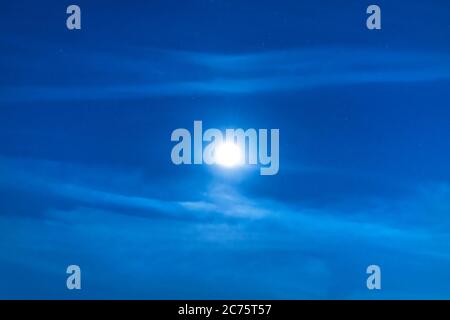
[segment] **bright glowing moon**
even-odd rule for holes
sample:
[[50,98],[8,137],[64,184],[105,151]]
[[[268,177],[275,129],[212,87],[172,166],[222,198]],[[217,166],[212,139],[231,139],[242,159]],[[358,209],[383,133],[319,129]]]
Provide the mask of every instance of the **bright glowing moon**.
[[218,146],[215,151],[215,159],[217,164],[227,167],[232,167],[236,166],[240,164],[242,155],[240,149],[236,144],[227,142]]

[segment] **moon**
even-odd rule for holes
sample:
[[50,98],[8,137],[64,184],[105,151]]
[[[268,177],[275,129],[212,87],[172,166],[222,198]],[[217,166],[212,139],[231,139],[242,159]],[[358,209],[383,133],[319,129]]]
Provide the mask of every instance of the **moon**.
[[225,167],[230,168],[238,166],[241,162],[242,158],[242,153],[239,147],[235,143],[226,142],[216,147],[215,154],[215,162],[220,165]]

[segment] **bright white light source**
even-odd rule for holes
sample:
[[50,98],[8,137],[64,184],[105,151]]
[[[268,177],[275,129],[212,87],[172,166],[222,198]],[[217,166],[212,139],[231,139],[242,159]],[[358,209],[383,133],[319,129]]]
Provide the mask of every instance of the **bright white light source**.
[[227,167],[233,167],[237,165],[241,162],[241,157],[242,157],[240,148],[236,145],[237,144],[227,142],[218,146],[217,147],[215,151],[215,160],[217,164]]

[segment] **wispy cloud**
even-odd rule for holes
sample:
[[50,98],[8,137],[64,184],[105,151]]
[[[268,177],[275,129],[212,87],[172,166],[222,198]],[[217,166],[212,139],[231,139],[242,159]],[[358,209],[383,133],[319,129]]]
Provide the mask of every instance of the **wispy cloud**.
[[[183,293],[192,298],[211,297],[211,292],[206,286],[213,281],[220,284],[222,289],[216,292],[217,297],[226,298],[232,291],[233,279],[249,288],[247,293],[240,289],[240,297],[255,297],[255,292],[264,291],[262,298],[311,297],[345,297],[360,296],[358,288],[346,282],[345,289],[334,293],[333,288],[352,278],[358,269],[363,273],[365,263],[379,262],[391,268],[405,266],[416,274],[430,268],[445,276],[445,266],[450,264],[450,235],[445,228],[434,230],[435,223],[416,223],[413,217],[436,214],[430,209],[430,204],[439,205],[432,199],[440,189],[439,202],[448,196],[449,187],[427,188],[403,201],[387,202],[376,208],[368,208],[352,215],[329,208],[306,208],[275,200],[244,196],[237,187],[223,183],[212,183],[188,201],[174,194],[171,200],[139,195],[135,190],[135,179],[125,180],[126,172],[114,174],[130,192],[122,193],[107,185],[102,176],[114,178],[111,173],[98,171],[99,182],[93,183],[88,168],[69,166],[71,174],[62,179],[51,171],[59,172],[66,164],[44,162],[36,160],[1,159],[0,188],[26,189],[29,194],[52,196],[44,213],[38,217],[32,215],[33,205],[29,205],[30,215],[14,215],[15,199],[2,198],[2,204],[11,204],[2,209],[0,220],[2,241],[0,259],[4,268],[15,266],[32,269],[27,275],[41,274],[34,282],[58,276],[63,265],[78,260],[89,273],[109,275],[97,280],[96,287],[104,293],[102,297],[124,297],[118,293],[127,293],[131,285],[137,297],[184,298]],[[152,285],[163,278],[169,290],[157,290]],[[68,199],[76,204],[62,209],[58,204]],[[352,275],[348,275],[346,259],[353,260]],[[399,285],[397,295],[390,290],[388,296],[401,297],[403,290]],[[194,279],[201,287],[187,285],[186,279]],[[425,276],[431,282],[441,281],[432,274]],[[134,281],[124,274],[137,274]],[[407,212],[411,213],[411,224],[405,223],[408,219]],[[91,290],[87,293],[87,298],[95,295]],[[58,291],[59,298],[67,293]],[[413,258],[422,263],[410,263]],[[433,261],[428,265],[423,266],[424,261]],[[331,277],[337,272],[341,272],[339,277]],[[120,279],[109,282],[101,279]],[[0,284],[0,297],[4,294]],[[395,223],[400,218],[403,224]],[[121,278],[128,278],[126,284]]]
[[[136,57],[127,55],[118,57],[107,55],[83,53],[74,56],[75,63],[79,65],[76,70],[70,69],[72,82],[65,84],[64,78],[58,84],[33,85],[25,81],[17,86],[1,86],[0,99],[4,101],[67,100],[84,100],[129,99],[159,96],[213,95],[218,94],[251,94],[265,92],[303,90],[316,87],[374,83],[402,83],[450,80],[450,57],[445,54],[429,52],[327,47],[281,51],[223,55],[208,53],[184,52],[154,50],[148,52],[147,62],[143,56]],[[119,83],[108,80],[113,78],[128,79]],[[61,70],[66,70],[64,59],[60,58]],[[96,72],[87,78],[86,75],[93,72],[93,65]]]
[[[443,214],[450,204],[448,200],[450,189],[446,184],[418,189],[416,195],[409,198],[386,202],[380,202],[369,207],[361,206],[361,211],[356,211],[350,215],[331,207],[317,208],[303,207],[270,199],[250,198],[240,193],[239,189],[225,183],[216,182],[191,195],[192,200],[186,200],[179,194],[173,196],[171,200],[163,200],[156,197],[138,195],[131,193],[124,194],[113,190],[103,183],[92,186],[82,178],[88,170],[81,167],[71,167],[72,174],[63,181],[50,174],[49,167],[60,168],[64,163],[51,163],[39,160],[15,161],[2,158],[0,162],[3,174],[0,183],[1,187],[23,189],[29,192],[50,195],[63,200],[72,200],[80,207],[90,207],[96,210],[110,210],[129,215],[152,219],[157,218],[218,222],[233,223],[237,221],[248,223],[264,221],[277,225],[286,231],[308,233],[312,236],[317,232],[336,236],[345,234],[350,236],[371,240],[390,239],[421,242],[432,240],[431,234],[435,236],[439,233],[434,228],[432,233],[428,233],[427,228],[435,225],[436,219],[445,224],[449,222]],[[135,189],[133,180],[125,180],[126,173],[114,172],[115,176],[122,175],[121,181],[130,191]],[[442,237],[447,238],[450,234],[443,232],[445,228],[440,231]],[[382,241],[383,245],[391,245],[391,241]],[[396,214],[385,214],[394,210]],[[18,168],[16,163],[21,163],[22,167]],[[105,172],[105,177],[113,174]],[[78,183],[73,179],[76,175]]]

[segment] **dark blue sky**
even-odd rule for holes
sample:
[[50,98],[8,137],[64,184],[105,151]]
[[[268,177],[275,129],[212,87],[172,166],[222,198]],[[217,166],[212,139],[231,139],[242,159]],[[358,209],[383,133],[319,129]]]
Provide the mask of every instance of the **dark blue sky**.
[[[367,1],[251,1],[130,1],[126,4],[107,1],[77,1],[82,13],[82,30],[66,30],[66,2],[2,1],[0,15],[0,298],[319,298],[323,299],[384,298],[450,298],[450,6],[448,1],[376,1],[382,11],[382,31],[369,31],[365,26]],[[205,128],[280,128],[280,171],[276,176],[260,176],[257,170],[240,169],[228,170],[205,166],[175,166],[170,162],[171,132],[178,127],[192,129],[194,120],[202,120]],[[66,266],[77,263],[82,268],[82,291],[76,292],[66,290]],[[383,290],[376,292],[366,290],[366,267],[371,264],[381,265]]]

